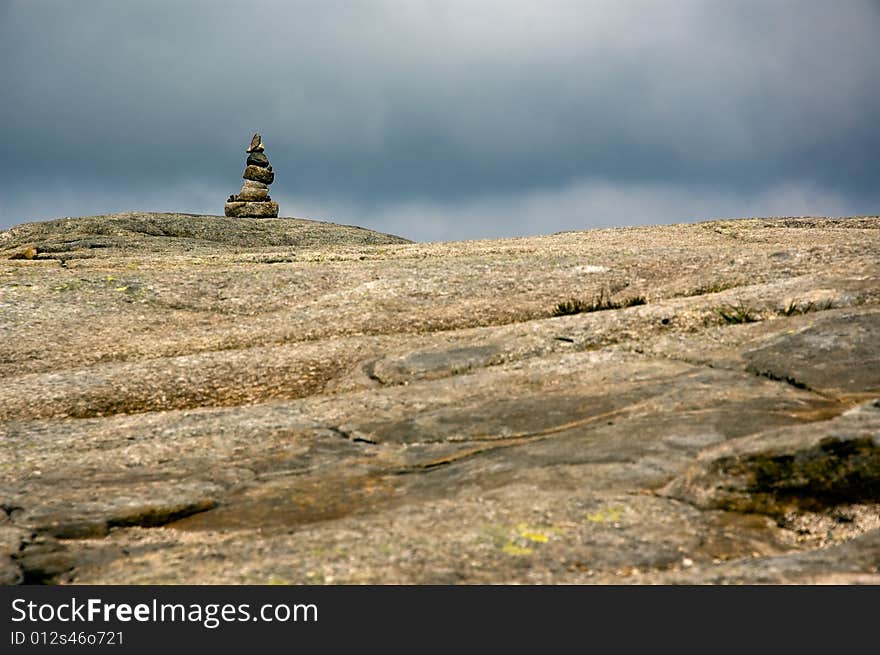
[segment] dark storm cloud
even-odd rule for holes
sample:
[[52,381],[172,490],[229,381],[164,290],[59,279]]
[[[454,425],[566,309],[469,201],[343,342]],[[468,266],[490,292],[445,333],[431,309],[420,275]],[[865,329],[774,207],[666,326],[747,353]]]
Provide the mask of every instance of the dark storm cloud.
[[0,227],[26,220],[127,209],[221,212],[222,201],[237,190],[243,148],[253,130],[262,131],[278,177],[272,193],[282,201],[282,213],[366,224],[423,239],[545,232],[604,224],[653,222],[750,213],[876,213],[880,134],[876,119],[880,105],[880,12],[873,2],[468,2],[84,2],[5,2],[0,5],[0,73],[5,82],[0,117],[3,153]]

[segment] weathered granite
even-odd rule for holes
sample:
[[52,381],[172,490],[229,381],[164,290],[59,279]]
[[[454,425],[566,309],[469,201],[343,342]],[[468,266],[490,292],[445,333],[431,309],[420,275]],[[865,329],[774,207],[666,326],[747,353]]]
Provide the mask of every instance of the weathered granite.
[[834,507],[866,503],[880,506],[880,400],[875,400],[847,411],[828,421],[764,431],[729,441],[701,452],[694,463],[662,489],[661,494],[688,502],[701,508],[765,514],[781,517],[792,511],[820,511]]
[[834,316],[818,317],[808,328],[792,333],[786,333],[743,353],[749,369],[758,374],[837,396],[880,397],[880,321],[876,315],[853,313],[843,321]]
[[[356,228],[289,219],[249,221],[178,215],[123,215],[25,225],[0,234],[0,301],[4,314],[0,365],[0,580],[11,582],[156,583],[757,583],[880,582],[876,346],[880,312],[880,219],[759,219],[623,229],[482,242],[414,244]],[[558,302],[601,294],[618,301],[643,294],[645,306],[553,317]],[[9,259],[28,246],[36,251],[32,259]]]

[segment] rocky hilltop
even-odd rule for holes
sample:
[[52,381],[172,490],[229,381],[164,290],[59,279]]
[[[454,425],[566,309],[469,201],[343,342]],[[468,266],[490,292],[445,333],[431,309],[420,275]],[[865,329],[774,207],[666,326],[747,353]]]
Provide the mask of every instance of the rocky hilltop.
[[22,225],[0,235],[0,581],[106,583],[880,583],[880,218],[771,218],[573,232],[530,238],[422,244],[357,228],[295,219],[234,219],[176,214],[119,214]]

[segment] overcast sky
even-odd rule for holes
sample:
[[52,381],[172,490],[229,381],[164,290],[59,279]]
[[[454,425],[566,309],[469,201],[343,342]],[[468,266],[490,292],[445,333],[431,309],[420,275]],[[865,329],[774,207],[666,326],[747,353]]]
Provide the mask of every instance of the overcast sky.
[[254,131],[261,132],[277,178],[270,191],[283,215],[355,224],[424,241],[538,234],[611,225],[635,225],[763,215],[846,215],[880,212],[880,2],[852,0],[665,1],[583,0],[574,2],[498,0],[246,2],[0,0],[0,146],[0,229],[26,221],[133,210],[222,214],[225,199],[240,188],[246,148]]

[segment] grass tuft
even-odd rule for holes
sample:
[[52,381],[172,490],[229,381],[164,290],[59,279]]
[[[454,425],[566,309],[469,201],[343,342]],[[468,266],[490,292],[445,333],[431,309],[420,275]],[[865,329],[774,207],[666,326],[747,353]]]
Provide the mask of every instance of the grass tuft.
[[690,297],[722,292],[722,291],[739,286],[741,283],[730,281],[711,281],[702,284],[684,294],[685,297]]
[[600,311],[617,309],[646,304],[648,300],[643,296],[636,296],[625,299],[621,301],[614,301],[603,290],[591,300],[587,301],[582,299],[572,298],[561,302],[556,305],[553,310],[553,316],[561,316]]
[[737,306],[727,306],[719,308],[716,310],[720,318],[727,324],[741,324],[758,322],[760,319],[756,310],[750,309],[741,304]]
[[792,300],[787,306],[779,310],[779,314],[787,317],[804,314],[811,312],[821,311],[825,311],[833,308],[833,301],[829,299],[821,302],[816,302],[810,301],[806,303],[800,303],[796,300]]

